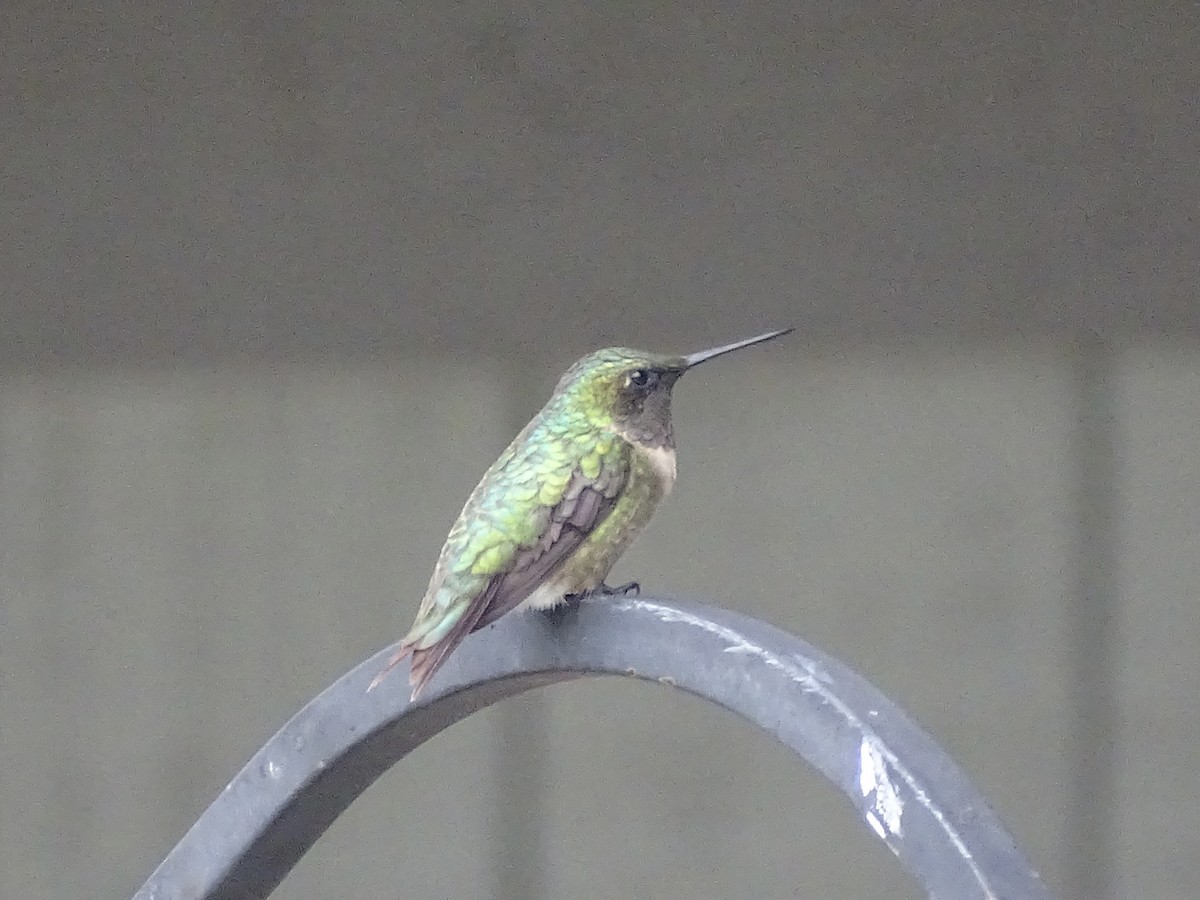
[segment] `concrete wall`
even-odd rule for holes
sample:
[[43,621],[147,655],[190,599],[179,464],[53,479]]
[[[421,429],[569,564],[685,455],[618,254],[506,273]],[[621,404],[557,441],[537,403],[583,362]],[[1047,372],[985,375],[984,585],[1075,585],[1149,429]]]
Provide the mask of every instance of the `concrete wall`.
[[[916,714],[968,769],[1064,897],[1169,899],[1194,893],[1197,646],[1200,322],[1194,98],[1200,7],[1176,3],[1138,11],[1036,3],[879,6],[868,3],[395,3],[13,3],[0,23],[0,836],[0,896],[120,896],[132,890],[261,741],[332,677],[405,630],[447,526],[477,477],[576,355],[618,341],[681,351],[791,323],[793,339],[689,378],[678,392],[681,485],[621,570],[656,592],[703,596],[766,617],[851,661]],[[282,896],[562,897],[913,894],[897,867],[823,784],[742,724],[662,690],[597,681],[522,699],[459,725],[390,774],[341,820],[281,889]]]
[[[0,789],[0,868],[5,896],[121,896],[136,885],[254,749],[313,692],[407,626],[441,539],[465,492],[511,433],[511,410],[534,408],[506,395],[504,366],[454,366],[433,358],[367,366],[203,372],[107,372],[7,379],[0,387],[4,622],[0,697],[5,773]],[[850,660],[916,714],[974,776],[1055,888],[1069,890],[1074,730],[1070,618],[1076,566],[1072,438],[1076,417],[1071,360],[1046,347],[1003,347],[980,353],[805,354],[783,345],[693,376],[678,389],[681,484],[620,570],[653,591],[711,598],[777,622]],[[597,682],[573,685],[471,718],[401,764],[342,818],[282,887],[281,896],[502,896],[501,883],[548,897],[916,894],[892,859],[832,791],[761,734],[698,702],[642,685]],[[1192,771],[1197,505],[1195,349],[1142,349],[1125,354],[1117,369],[1121,571],[1116,796],[1112,817],[1120,895],[1165,898],[1185,895],[1196,790]]]

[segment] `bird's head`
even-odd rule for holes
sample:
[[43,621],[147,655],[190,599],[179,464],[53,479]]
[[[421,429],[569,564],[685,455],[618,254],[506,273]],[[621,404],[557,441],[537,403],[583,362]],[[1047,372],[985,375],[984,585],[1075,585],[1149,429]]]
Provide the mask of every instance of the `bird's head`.
[[790,333],[791,328],[768,333],[684,356],[671,356],[618,347],[598,350],[577,361],[561,378],[555,391],[555,398],[568,402],[573,409],[582,412],[593,422],[602,422],[632,441],[653,447],[672,444],[671,413],[670,407],[672,388],[683,374],[701,363],[733,351]]

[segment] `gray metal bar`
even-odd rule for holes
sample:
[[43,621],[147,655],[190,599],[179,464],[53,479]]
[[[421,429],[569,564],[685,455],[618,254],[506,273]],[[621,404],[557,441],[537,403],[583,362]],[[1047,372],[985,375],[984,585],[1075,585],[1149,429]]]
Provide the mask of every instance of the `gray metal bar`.
[[713,701],[772,733],[830,779],[848,798],[868,826],[883,839],[931,897],[958,900],[1049,900],[1049,894],[984,800],[940,748],[880,692],[844,664],[769,624],[718,608],[646,598],[604,599],[550,614],[510,615],[469,639],[413,705],[402,672],[368,695],[364,689],[388,656],[386,649],[345,675],[309,703],[269,741],[223,791],[137,893],[134,900],[243,900],[266,897],[339,814],[395,762],[448,726],[483,707],[531,689],[588,675],[625,675],[667,684]]

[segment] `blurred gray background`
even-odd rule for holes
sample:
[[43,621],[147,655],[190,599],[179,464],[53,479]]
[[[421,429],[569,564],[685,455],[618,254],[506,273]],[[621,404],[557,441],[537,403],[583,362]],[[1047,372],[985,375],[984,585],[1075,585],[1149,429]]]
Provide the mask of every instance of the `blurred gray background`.
[[[474,482],[576,356],[611,342],[681,352],[790,324],[798,335],[691,375],[677,391],[680,485],[616,574],[654,593],[706,599],[766,618],[848,660],[915,714],[982,787],[1052,888],[1065,898],[1194,897],[1198,851],[1200,572],[1200,147],[1197,4],[698,3],[121,2],[57,5],[9,0],[0,30],[0,896],[121,898],[131,893],[253,751],[314,692],[407,628],[446,530]],[[743,722],[662,688],[601,680],[555,689],[474,716],[400,764],[339,820],[277,892],[282,898],[916,897],[908,878],[832,789]]]

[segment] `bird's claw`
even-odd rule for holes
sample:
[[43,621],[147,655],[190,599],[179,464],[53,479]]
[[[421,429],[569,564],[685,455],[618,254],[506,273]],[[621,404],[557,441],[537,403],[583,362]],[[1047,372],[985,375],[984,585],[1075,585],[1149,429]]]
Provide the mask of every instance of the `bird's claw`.
[[637,596],[640,592],[640,584],[635,581],[631,581],[613,588],[603,583],[598,592],[610,596]]
[[577,606],[581,601],[594,597],[631,596],[637,596],[640,592],[640,586],[638,582],[633,581],[614,587],[603,583],[595,588],[586,591],[564,594],[564,601],[568,606]]

